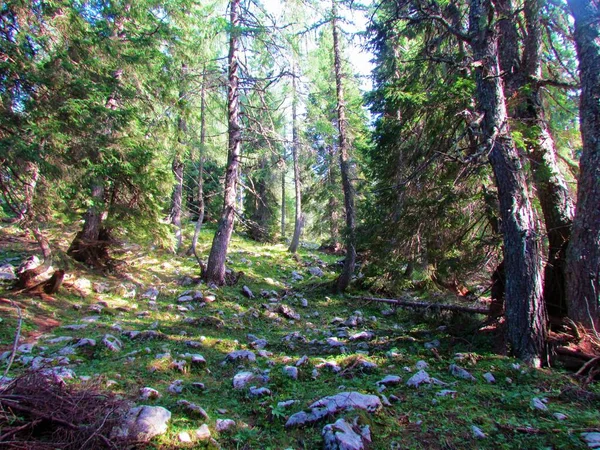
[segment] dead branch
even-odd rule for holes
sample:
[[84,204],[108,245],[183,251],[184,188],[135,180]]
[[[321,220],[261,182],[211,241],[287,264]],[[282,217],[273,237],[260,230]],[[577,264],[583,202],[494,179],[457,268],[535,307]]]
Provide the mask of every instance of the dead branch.
[[6,378],[9,371],[14,360],[16,353],[20,337],[22,324],[22,313],[20,308],[13,300],[9,300],[12,306],[17,309],[18,317],[18,322],[12,349],[8,364],[3,374],[3,378]]
[[391,304],[404,307],[415,308],[420,308],[436,310],[446,310],[460,312],[482,314],[489,314],[490,312],[489,308],[479,307],[472,307],[460,305],[444,304],[431,302],[396,299],[379,298],[369,297],[350,297],[353,299],[367,301],[371,301]]

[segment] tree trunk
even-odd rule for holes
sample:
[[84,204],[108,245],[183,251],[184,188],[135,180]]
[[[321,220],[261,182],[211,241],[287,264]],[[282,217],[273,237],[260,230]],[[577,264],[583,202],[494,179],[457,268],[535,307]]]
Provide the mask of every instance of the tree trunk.
[[169,219],[170,223],[174,225],[176,229],[175,231],[175,235],[177,243],[176,246],[176,252],[180,249],[182,242],[182,226],[181,222],[183,190],[183,180],[184,164],[177,155],[173,160],[172,165],[172,171],[175,179],[175,183],[172,195],[172,201]]
[[304,219],[301,206],[301,182],[300,175],[299,152],[298,130],[297,115],[297,101],[296,74],[295,72],[292,76],[293,99],[292,104],[292,152],[294,172],[295,204],[295,226],[292,240],[288,250],[292,253],[296,253],[300,240],[302,230],[304,223]]
[[224,196],[224,204],[222,213],[212,245],[206,269],[203,275],[206,282],[212,282],[218,285],[225,284],[225,261],[229,244],[233,230],[235,217],[236,195],[241,148],[241,135],[238,80],[239,15],[240,0],[230,0],[230,44],[228,60],[229,65],[228,74],[228,163],[225,177]]
[[501,212],[506,276],[506,307],[507,337],[514,354],[532,366],[540,366],[544,353],[546,333],[546,315],[542,299],[543,272],[542,267],[542,250],[533,209],[530,200],[526,178],[522,164],[509,132],[505,99],[499,70],[497,37],[491,27],[492,6],[490,0],[471,0],[469,15],[471,43],[475,61],[479,62],[476,68],[476,90],[479,112],[482,116],[483,150],[488,153],[495,177],[499,198]]
[[580,111],[580,125],[583,144],[583,150],[581,158],[576,211],[573,223],[572,233],[567,255],[567,299],[570,318],[590,329],[600,326],[598,305],[600,298],[600,61],[600,6],[596,0],[567,0],[575,21],[575,40],[579,63],[579,70],[581,82]]
[[497,3],[504,6],[500,9],[505,19],[499,22],[501,34],[500,47],[500,64],[505,80],[505,93],[513,105],[509,114],[523,127],[533,181],[543,214],[548,242],[548,260],[545,267],[544,299],[549,315],[562,317],[567,314],[565,295],[565,280],[564,276],[566,249],[569,238],[573,215],[573,204],[566,182],[558,166],[555,145],[544,112],[541,89],[537,81],[541,77],[542,35],[540,16],[542,5],[541,0],[526,0],[524,10],[526,25],[526,32],[522,58],[519,57],[519,42],[514,13],[510,0],[502,0]]
[[287,170],[286,162],[286,158],[285,149],[283,149],[282,173],[281,174],[281,195],[282,199],[281,208],[281,239],[285,239],[285,233],[286,211],[285,212],[286,205],[285,197],[286,193],[285,186],[286,168]]
[[190,250],[196,258],[199,263],[201,262],[197,252],[197,243],[204,219],[205,211],[203,188],[204,158],[206,135],[206,118],[205,114],[206,110],[206,87],[207,79],[206,66],[203,71],[203,77],[201,91],[200,122],[200,136],[199,159],[197,186],[198,202],[198,218],[195,227],[194,233]]
[[336,86],[339,139],[340,161],[340,165],[345,208],[346,221],[345,238],[346,255],[343,268],[336,284],[336,290],[343,293],[350,284],[354,272],[356,259],[356,233],[354,199],[355,195],[351,175],[352,170],[349,153],[349,141],[347,135],[347,127],[343,86],[343,77],[342,70],[341,53],[339,41],[339,31],[337,25],[337,7],[336,0],[332,0],[332,21],[334,64]]

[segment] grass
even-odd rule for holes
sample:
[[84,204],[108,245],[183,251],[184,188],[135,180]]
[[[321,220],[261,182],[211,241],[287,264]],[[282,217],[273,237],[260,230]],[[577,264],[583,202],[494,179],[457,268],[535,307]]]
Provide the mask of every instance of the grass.
[[[101,377],[106,389],[144,404],[162,405],[173,413],[168,433],[152,441],[152,448],[187,448],[177,440],[181,431],[193,432],[203,423],[207,423],[217,444],[194,442],[191,448],[258,449],[321,449],[321,430],[326,422],[300,429],[284,429],[286,418],[320,398],[346,390],[379,395],[376,382],[391,373],[402,376],[404,383],[384,390],[385,396],[395,395],[399,401],[373,414],[353,410],[341,415],[371,426],[374,449],[465,449],[469,448],[510,449],[581,448],[580,431],[598,426],[600,415],[595,405],[562,399],[561,391],[576,384],[573,378],[558,368],[537,370],[521,367],[516,360],[493,353],[494,336],[475,333],[476,318],[457,315],[428,316],[400,310],[391,315],[383,315],[386,305],[364,303],[331,293],[327,285],[335,279],[336,257],[302,249],[297,259],[291,257],[283,244],[258,244],[235,235],[229,251],[228,268],[245,272],[238,285],[211,290],[204,286],[180,286],[182,279],[198,277],[199,271],[194,257],[176,256],[164,250],[129,245],[117,256],[127,262],[121,273],[107,278],[75,265],[68,267],[68,286],[83,278],[93,283],[108,282],[111,291],[103,293],[77,291],[75,287],[62,288],[54,300],[43,301],[36,297],[3,295],[14,299],[23,309],[23,337],[36,344],[32,355],[56,356],[65,344],[48,344],[48,338],[64,336],[95,338],[98,345],[79,349],[70,357],[78,377]],[[347,343],[344,352],[315,343],[340,332],[331,322],[335,317],[347,318],[357,310],[365,320],[356,331],[371,330],[377,337],[368,344]],[[256,398],[232,388],[232,377],[243,368],[269,374],[271,396]],[[28,256],[36,247],[16,229],[4,228],[0,262]],[[256,363],[222,363],[229,351],[251,348],[249,334],[268,340],[269,357],[258,357]],[[177,297],[190,288],[214,293],[216,301],[188,312],[178,310]],[[16,314],[13,306],[0,302],[0,347],[8,350],[14,337]],[[261,290],[273,291],[303,316],[299,321],[289,320],[263,307],[269,300],[260,296]],[[415,373],[415,364],[422,359],[428,363],[427,373],[450,384],[444,387],[430,385],[408,388],[404,382]],[[186,365],[182,373],[170,364],[184,353],[200,353],[208,360],[205,366]],[[161,338],[142,341],[123,336],[118,330],[154,330],[161,332]],[[310,363],[300,367],[299,380],[293,380],[283,374],[283,367],[295,361],[306,354]],[[208,421],[188,412],[176,402],[182,398],[202,406],[209,415]],[[447,369],[452,362],[463,366],[478,379],[474,382],[454,378]],[[112,352],[100,343],[107,333],[118,337],[124,346],[119,353]],[[221,435],[214,430],[217,418],[234,418],[237,428]],[[323,361],[336,362],[344,369],[339,375],[323,367],[315,380],[311,371]],[[146,386],[157,389],[163,396],[154,400],[138,401],[139,389]],[[160,290],[155,310],[140,295],[152,285]],[[55,325],[77,324],[90,315],[100,318],[82,330],[66,330]],[[529,407],[532,397],[548,398],[548,411],[540,412]],[[201,236],[200,253],[207,255],[213,231],[205,228]],[[325,277],[319,279],[308,275],[308,265],[323,262]],[[169,394],[168,387],[176,379],[183,380],[183,394]],[[285,342],[283,338],[294,331],[306,336],[306,342]],[[377,364],[374,370],[360,370],[357,357]],[[57,234],[52,240],[64,249],[71,235]],[[436,357],[424,344],[436,340],[440,342]],[[470,429],[474,424],[488,436],[477,440]],[[498,382],[489,385],[481,376],[490,370]],[[240,290],[246,284],[257,297],[247,299]],[[299,402],[288,408],[277,407],[278,402],[294,399]],[[437,395],[443,388],[456,391],[456,397]],[[10,370],[13,375],[25,369],[17,361]],[[94,304],[105,304],[100,313],[87,310]],[[567,419],[559,422],[553,415],[556,411],[567,415]],[[303,281],[292,281],[294,270],[304,276]],[[185,342],[198,341],[201,348],[190,348]],[[204,382],[205,390],[194,387],[193,382]],[[457,363],[456,353],[467,355]],[[197,319],[195,323],[186,323],[184,318]],[[308,306],[303,308],[301,298],[307,299]],[[135,297],[127,297],[135,289]]]

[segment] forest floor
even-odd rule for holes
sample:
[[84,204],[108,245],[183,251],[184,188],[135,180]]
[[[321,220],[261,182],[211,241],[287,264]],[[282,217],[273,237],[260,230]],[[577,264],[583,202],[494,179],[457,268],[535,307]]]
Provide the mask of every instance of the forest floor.
[[[10,292],[8,282],[0,293],[0,353],[10,354],[18,321],[17,304],[22,314],[21,346],[8,376],[15,377],[37,363],[65,367],[64,378],[71,385],[96,380],[105,389],[141,405],[161,405],[173,413],[166,433],[151,440],[150,448],[297,449],[323,448],[322,428],[342,417],[370,428],[373,449],[551,449],[587,448],[581,433],[600,431],[599,405],[573,393],[582,388],[575,377],[560,368],[530,369],[511,358],[495,353],[499,334],[479,330],[486,317],[453,313],[436,314],[392,309],[389,305],[360,301],[330,292],[330,285],[337,275],[340,257],[302,248],[294,259],[283,244],[258,244],[235,235],[229,251],[228,268],[244,273],[236,285],[212,289],[196,282],[200,271],[194,258],[136,245],[125,246],[115,257],[123,261],[118,274],[108,276],[71,264],[61,290],[50,298]],[[288,418],[321,398],[347,392],[375,395],[384,403],[376,411],[344,410],[304,426],[285,428]],[[21,231],[7,226],[0,230],[0,264],[17,265],[37,249]],[[252,384],[266,389],[233,388],[233,377],[242,372],[252,372]],[[199,250],[206,256],[214,230],[204,229]],[[64,251],[72,234],[52,236],[53,245]],[[145,387],[156,389],[155,398],[139,398]],[[211,437],[197,437],[196,430],[206,423]],[[200,406],[206,414],[188,409],[181,400]],[[219,431],[225,418],[236,422],[230,429]],[[600,393],[598,382],[585,387],[589,393]],[[233,354],[251,358],[232,360],[231,352],[242,350],[253,352]],[[421,299],[442,298],[442,294],[420,294]],[[0,361],[0,377],[8,362]]]

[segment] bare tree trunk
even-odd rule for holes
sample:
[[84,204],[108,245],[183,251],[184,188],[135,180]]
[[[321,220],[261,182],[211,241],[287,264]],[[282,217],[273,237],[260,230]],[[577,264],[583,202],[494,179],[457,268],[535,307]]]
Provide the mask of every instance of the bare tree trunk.
[[176,246],[176,252],[180,249],[182,242],[182,226],[181,222],[183,190],[183,180],[184,164],[177,155],[173,160],[172,165],[172,171],[175,178],[175,183],[172,195],[172,201],[169,219],[170,223],[176,227],[175,234],[177,243]]
[[228,76],[228,133],[229,137],[228,148],[228,162],[225,179],[224,194],[224,204],[222,213],[212,245],[206,269],[203,275],[205,281],[221,285],[225,283],[225,260],[234,225],[235,216],[236,196],[241,149],[241,135],[239,97],[238,87],[239,83],[238,73],[239,21],[239,14],[240,0],[230,0],[230,44],[228,61],[229,65]]
[[526,178],[519,155],[510,136],[505,100],[499,67],[497,37],[492,27],[492,6],[490,0],[471,0],[469,17],[471,42],[475,61],[481,62],[476,69],[476,92],[479,111],[483,118],[481,126],[484,139],[484,150],[488,152],[497,185],[501,211],[506,275],[506,303],[507,337],[514,354],[532,366],[540,366],[545,353],[546,315],[542,299],[543,272],[542,267],[542,250],[533,209],[530,200]]
[[567,314],[565,295],[565,279],[564,274],[567,243],[569,239],[574,209],[567,184],[557,162],[557,154],[554,143],[544,112],[541,89],[537,81],[541,76],[542,40],[540,13],[542,6],[542,0],[526,0],[524,11],[526,22],[526,32],[522,59],[519,55],[519,38],[514,18],[515,12],[509,0],[503,0],[496,3],[504,6],[500,9],[504,19],[499,22],[502,37],[500,41],[500,64],[505,76],[505,90],[506,96],[515,100],[511,116],[522,124],[527,145],[527,152],[533,176],[533,181],[542,210],[548,241],[548,260],[545,267],[544,300],[549,314],[553,316],[563,316]]
[[581,158],[576,211],[573,223],[572,234],[567,254],[567,299],[570,318],[590,329],[597,329],[600,324],[599,316],[600,286],[600,102],[600,51],[598,43],[600,39],[600,6],[596,0],[567,0],[575,21],[575,40],[579,63],[579,70],[581,82],[580,109],[580,125],[583,144],[583,152]]
[[346,255],[343,268],[336,284],[336,290],[339,292],[344,292],[350,284],[355,269],[356,255],[356,232],[354,203],[355,195],[351,175],[352,170],[349,153],[349,142],[347,134],[347,126],[343,85],[343,79],[340,44],[339,43],[339,31],[337,25],[337,7],[336,0],[332,0],[332,21],[334,64],[336,85],[338,125],[339,135],[340,165],[345,208],[346,221],[345,238]]
[[198,219],[196,223],[191,246],[191,254],[192,252],[200,264],[201,262],[197,252],[197,243],[204,219],[205,211],[205,207],[203,189],[204,159],[206,136],[206,90],[207,76],[206,67],[204,67],[201,91],[200,125],[200,137],[199,160],[197,185],[198,199]]
[[333,166],[335,159],[334,145],[328,147],[329,152],[328,171],[327,182],[330,192],[330,196],[328,201],[327,212],[329,215],[329,226],[333,249],[336,253],[341,248],[340,239],[339,220],[338,201],[335,194],[335,191],[338,186]]
[[286,154],[284,148],[283,153],[283,157],[281,179],[281,194],[282,198],[281,209],[281,238],[285,240],[285,234],[286,210],[285,194],[286,196],[285,183],[286,171],[287,167],[286,162]]
[[292,253],[296,253],[299,244],[303,226],[304,224],[304,218],[302,213],[301,200],[301,181],[300,176],[299,153],[298,125],[297,120],[297,101],[296,74],[294,70],[292,77],[293,98],[292,105],[292,150],[294,173],[295,203],[295,225],[293,237],[288,250]]

